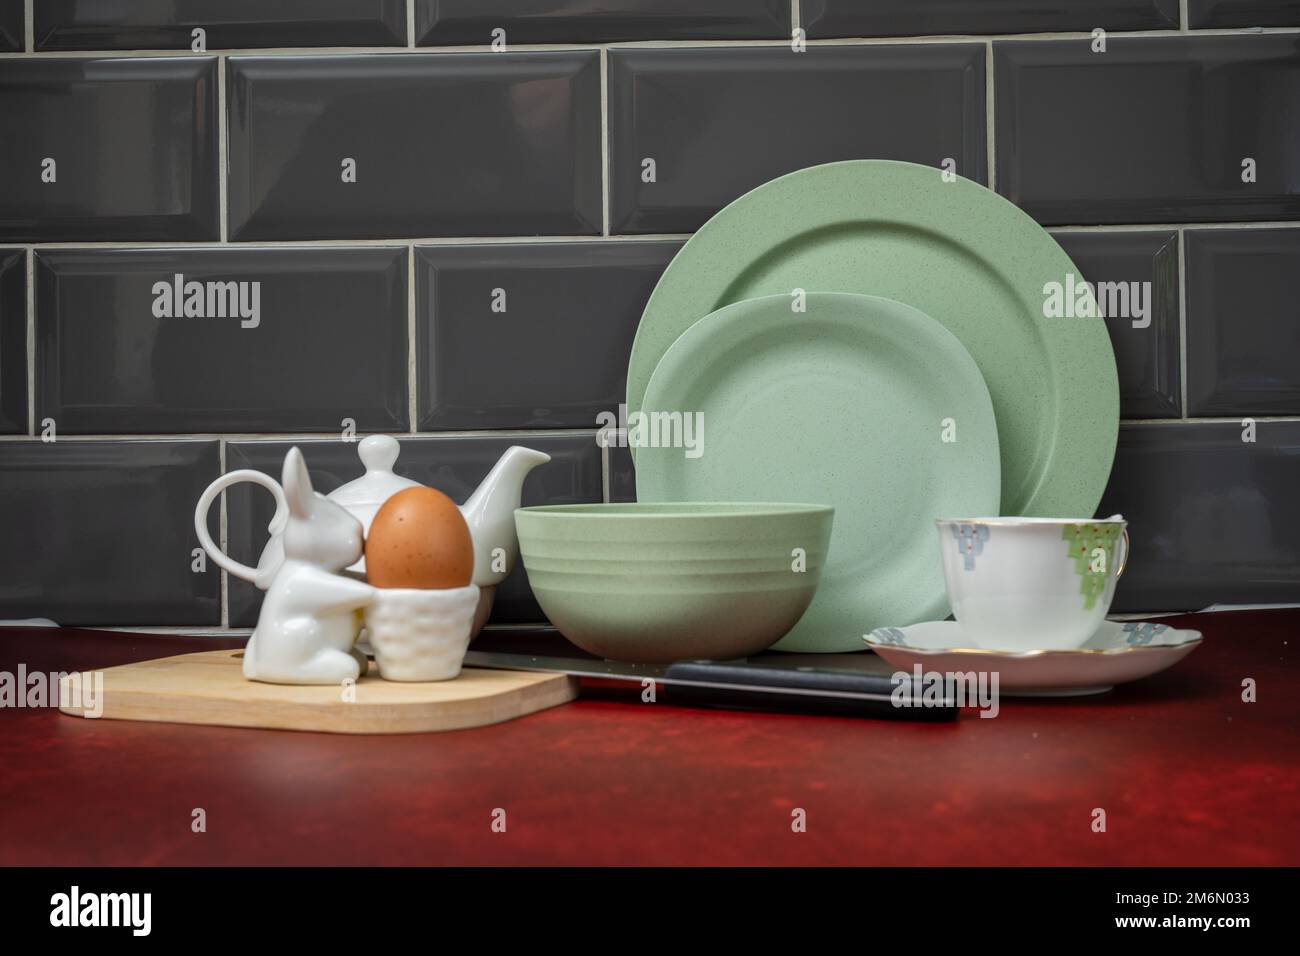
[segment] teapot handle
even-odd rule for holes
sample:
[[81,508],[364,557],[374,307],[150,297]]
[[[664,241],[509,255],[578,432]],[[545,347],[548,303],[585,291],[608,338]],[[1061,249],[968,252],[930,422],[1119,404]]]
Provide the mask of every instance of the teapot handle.
[[257,569],[235,561],[222,551],[212,539],[207,529],[207,515],[213,501],[230,485],[245,481],[260,485],[271,492],[276,502],[276,511],[270,526],[273,533],[286,522],[288,513],[287,501],[281,485],[265,473],[250,469],[243,469],[227,473],[219,477],[208,486],[198,500],[194,516],[195,530],[201,545],[216,564],[231,574],[248,581],[256,583]]

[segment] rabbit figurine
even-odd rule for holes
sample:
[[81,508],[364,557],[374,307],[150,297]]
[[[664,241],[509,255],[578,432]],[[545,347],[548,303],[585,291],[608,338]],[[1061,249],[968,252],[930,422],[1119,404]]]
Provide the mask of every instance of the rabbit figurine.
[[256,627],[245,650],[243,669],[247,679],[276,683],[307,684],[335,684],[360,676],[364,659],[352,652],[359,626],[356,611],[371,603],[375,591],[368,585],[337,573],[355,562],[363,552],[362,524],[342,507],[314,492],[303,456],[296,446],[286,454],[281,481],[289,513],[283,535],[285,560],[270,585]]
[[[356,561],[363,552],[362,524],[341,506],[314,492],[303,456],[296,446],[285,457],[280,485],[258,471],[243,476],[268,488],[277,498],[277,510],[271,526],[282,530],[284,558],[270,583],[257,624],[244,652],[243,673],[248,680],[287,684],[337,684],[365,673],[366,659],[353,648],[360,625],[358,611],[371,603],[375,589],[362,582],[338,573]],[[256,574],[220,552],[208,537],[205,518],[210,500],[206,494],[195,517],[200,540],[222,567],[244,578]]]

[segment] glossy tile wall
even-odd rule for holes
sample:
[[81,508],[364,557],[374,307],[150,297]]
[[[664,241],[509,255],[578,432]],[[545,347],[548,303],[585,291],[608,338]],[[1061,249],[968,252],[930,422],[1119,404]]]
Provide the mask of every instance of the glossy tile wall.
[[286,47],[404,46],[406,34],[406,0],[169,0],[102,0],[93,4],[80,0],[38,0],[34,5],[34,43],[36,50],[123,50],[204,48],[211,49]]
[[214,57],[153,57],[145,59],[90,57],[30,58],[7,54],[0,61],[0,114],[5,125],[5,147],[0,152],[0,241],[179,240],[216,240],[220,238],[217,102],[219,61]]
[[324,432],[342,429],[348,419],[361,431],[405,431],[408,427],[407,248],[385,246],[227,247],[38,249],[35,254],[36,401],[42,417],[52,417],[65,433]]
[[27,429],[28,386],[28,367],[26,342],[27,284],[26,255],[22,249],[0,249],[0,434],[23,434]]
[[1300,4],[1292,0],[1188,0],[1188,26],[1195,28],[1228,27],[1280,27],[1300,25]]
[[0,52],[15,52],[23,50],[25,41],[24,6],[25,0],[0,0]]
[[1300,283],[1300,230],[1284,229],[1241,230],[1233,229],[1193,229],[1185,233],[1188,274],[1188,324],[1189,412],[1193,415],[1300,415]]
[[985,49],[982,44],[958,43],[929,45],[815,47],[813,56],[792,54],[786,47],[718,49],[630,49],[609,51],[610,228],[622,233],[691,232],[732,199],[769,180],[807,166],[867,156],[936,165],[952,158],[957,173],[986,184]]
[[546,52],[518,54],[463,53],[392,56],[325,56],[231,57],[228,65],[229,225],[231,239],[319,239],[486,235],[593,235],[601,231],[600,56],[596,51]]
[[556,43],[634,41],[647,39],[674,40],[785,38],[790,34],[792,0],[607,0],[598,4],[576,4],[569,0],[414,0],[414,22],[418,45],[487,44],[498,38],[505,43]]
[[[627,361],[643,308],[661,273],[683,243],[675,241],[603,243],[534,243],[422,246],[415,250],[416,285],[417,425],[422,432],[456,429],[591,427],[599,413],[624,401]],[[495,374],[485,374],[483,356],[492,355]]]
[[[220,442],[213,440],[170,440],[108,441],[5,442],[0,470],[0,525],[5,531],[0,554],[0,603],[6,618],[50,617],[62,624],[213,625],[221,619],[220,578],[201,557],[192,523],[193,501],[220,472]],[[215,511],[208,532],[218,531]]]
[[[567,0],[288,0],[275,6],[249,0],[0,1],[0,620],[44,615],[62,623],[219,629],[251,626],[261,596],[196,555],[191,512],[199,490],[224,469],[275,471],[288,445],[299,443],[323,492],[359,474],[353,438],[379,430],[403,437],[399,471],[463,499],[509,443],[533,444],[554,456],[524,487],[527,503],[631,499],[636,494],[631,457],[596,445],[596,414],[617,408],[638,316],[661,271],[692,231],[735,195],[784,172],[828,160],[885,157],[956,168],[1015,201],[1051,230],[1103,301],[1120,372],[1123,428],[1104,510],[1131,518],[1135,554],[1116,601],[1118,611],[1182,610],[1215,602],[1300,601],[1300,159],[1300,2],[1258,0],[608,0],[589,12]],[[271,513],[269,495],[239,485],[209,520],[237,560],[255,559]],[[497,599],[497,623],[540,620],[525,578],[516,572]]]
[[1296,176],[1296,131],[1300,110],[1300,32],[1270,34],[1191,35],[1167,37],[1109,37],[1103,48],[1090,40],[999,41],[994,43],[996,156],[999,191],[1046,224],[1268,220],[1300,218],[1300,188]]
[[1001,34],[1079,31],[1088,32],[1096,28],[1114,31],[1179,29],[1179,0],[870,0],[801,0],[801,13],[810,38],[869,36],[969,34]]

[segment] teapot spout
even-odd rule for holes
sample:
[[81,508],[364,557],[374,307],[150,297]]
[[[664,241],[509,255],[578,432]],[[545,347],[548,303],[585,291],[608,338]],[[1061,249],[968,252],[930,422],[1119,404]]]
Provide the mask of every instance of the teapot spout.
[[511,446],[498,461],[473,494],[460,509],[469,527],[474,545],[474,561],[473,584],[482,587],[495,586],[505,579],[512,569],[518,554],[518,540],[515,527],[514,510],[520,506],[522,486],[526,476],[535,467],[550,461],[550,455],[521,446]]

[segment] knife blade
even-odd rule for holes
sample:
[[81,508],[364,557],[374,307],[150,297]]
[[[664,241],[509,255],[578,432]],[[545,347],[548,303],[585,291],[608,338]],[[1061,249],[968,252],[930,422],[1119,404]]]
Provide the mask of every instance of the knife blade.
[[[682,661],[667,665],[632,664],[589,657],[576,657],[471,649],[465,659],[466,666],[562,673],[582,679],[625,682],[664,688],[664,701],[691,706],[936,721],[955,719],[959,710],[950,694],[922,707],[897,706],[894,695],[900,681],[893,676],[856,670],[805,666],[785,667],[750,660],[730,661]],[[922,699],[918,688],[913,688],[914,700]]]

